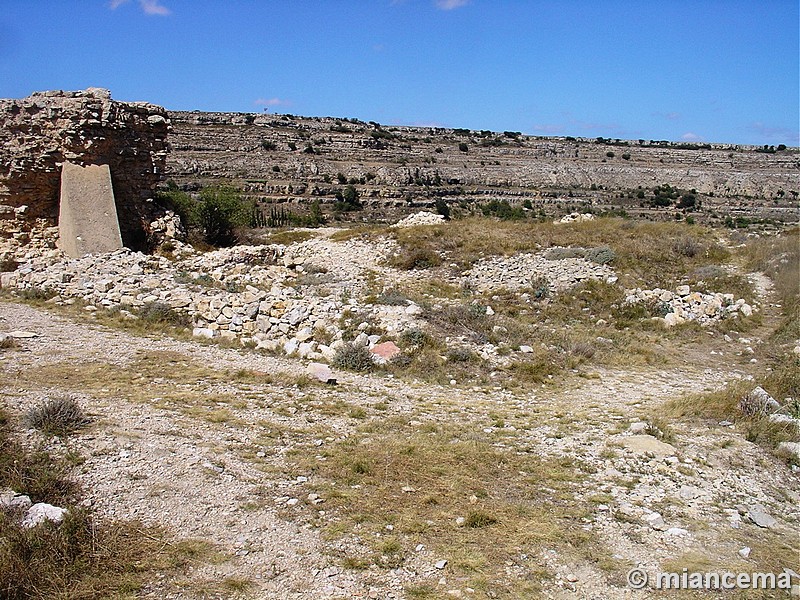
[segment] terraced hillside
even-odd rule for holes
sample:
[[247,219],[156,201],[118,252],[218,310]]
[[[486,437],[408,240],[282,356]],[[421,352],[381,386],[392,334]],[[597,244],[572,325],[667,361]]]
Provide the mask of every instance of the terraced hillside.
[[[710,222],[730,215],[796,221],[800,171],[800,153],[795,148],[700,144],[680,144],[651,140],[622,140],[524,136],[519,133],[421,127],[386,126],[349,119],[295,117],[291,115],[227,113],[171,112],[172,130],[169,139],[172,146],[167,176],[190,191],[208,183],[230,182],[263,203],[309,204],[314,198],[330,204],[346,185],[353,185],[372,214],[434,204],[438,198],[467,208],[493,199],[544,210],[550,215],[593,206],[598,210],[619,209],[665,219],[689,211]],[[668,206],[660,206],[653,188],[667,185],[679,193]],[[676,209],[681,193],[695,196],[694,204]]]

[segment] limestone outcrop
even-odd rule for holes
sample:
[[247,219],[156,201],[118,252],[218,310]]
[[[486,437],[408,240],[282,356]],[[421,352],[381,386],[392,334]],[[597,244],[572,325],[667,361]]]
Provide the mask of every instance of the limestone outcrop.
[[[157,215],[157,208],[150,200],[165,168],[169,122],[167,113],[163,108],[144,102],[127,103],[112,100],[109,90],[90,88],[83,91],[57,91],[37,92],[24,99],[0,99],[0,204],[16,209],[25,206],[24,214],[29,230],[37,218],[54,226],[58,215],[61,168],[64,161],[80,165],[109,165],[117,211],[123,241],[126,246],[136,249],[144,248],[147,240],[147,226]],[[3,231],[4,238],[18,232]]]
[[[654,187],[665,185],[692,193],[704,210],[694,218],[737,215],[793,222],[796,218],[800,153],[796,148],[779,149],[729,144],[690,144],[651,140],[623,140],[527,136],[512,132],[494,132],[433,127],[384,126],[352,119],[317,118],[266,114],[185,112],[172,111],[167,177],[188,191],[220,182],[234,185],[259,203],[304,205],[318,199],[323,204],[335,202],[335,195],[347,185],[354,185],[370,215],[390,222],[421,207],[431,207],[440,199],[452,205],[508,200],[513,206],[525,203],[556,217],[571,212],[585,213],[588,207],[624,210],[632,215],[673,220],[676,207],[651,207]],[[301,205],[291,209],[302,213]]]

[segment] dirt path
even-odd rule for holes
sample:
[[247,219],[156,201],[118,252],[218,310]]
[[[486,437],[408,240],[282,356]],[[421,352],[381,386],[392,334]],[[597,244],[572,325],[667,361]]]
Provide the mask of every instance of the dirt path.
[[[677,367],[596,371],[595,378],[571,378],[567,384],[530,393],[410,384],[383,375],[365,376],[342,373],[337,387],[306,384],[304,364],[291,360],[164,338],[146,338],[70,320],[27,306],[0,301],[0,330],[27,330],[40,336],[20,341],[19,349],[0,354],[3,402],[17,414],[52,394],[75,396],[95,418],[95,425],[68,443],[85,458],[77,476],[98,515],[164,525],[181,537],[203,538],[217,544],[226,559],[218,564],[199,564],[183,585],[152,583],[147,597],[199,598],[225,594],[213,586],[228,577],[251,580],[256,598],[404,598],[404,586],[423,580],[436,582],[435,556],[423,552],[398,569],[344,569],[335,553],[337,542],[324,539],[300,512],[325,511],[306,499],[303,485],[309,473],[293,471],[287,452],[309,452],[350,435],[359,421],[354,410],[366,411],[367,417],[446,421],[496,437],[497,443],[544,456],[575,458],[589,475],[581,495],[594,497],[583,528],[601,538],[615,564],[611,574],[595,564],[572,562],[546,549],[536,549],[537,560],[558,575],[543,586],[548,597],[611,598],[649,597],[647,592],[631,592],[615,569],[639,564],[654,571],[665,561],[711,549],[722,563],[745,565],[736,554],[745,544],[760,549],[771,539],[753,524],[732,525],[737,505],[759,502],[779,521],[779,535],[796,535],[800,501],[798,477],[728,426],[696,428],[677,424],[671,440],[675,450],[665,457],[625,450],[629,423],[658,416],[660,405],[676,395],[710,391],[746,374],[742,366],[725,368],[718,354]],[[641,523],[651,510],[661,513],[666,527],[655,529]],[[78,379],[95,363],[103,366],[92,381]],[[488,413],[501,414],[503,423],[493,422]]]

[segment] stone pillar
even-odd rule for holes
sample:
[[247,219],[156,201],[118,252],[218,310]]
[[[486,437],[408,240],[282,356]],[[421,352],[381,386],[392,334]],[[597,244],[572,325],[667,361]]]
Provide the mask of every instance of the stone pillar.
[[102,253],[114,251],[122,247],[122,241],[113,192],[110,170],[108,165],[90,165],[82,166],[65,161],[62,166],[61,177],[59,218],[59,246],[69,256],[78,257],[91,253]]

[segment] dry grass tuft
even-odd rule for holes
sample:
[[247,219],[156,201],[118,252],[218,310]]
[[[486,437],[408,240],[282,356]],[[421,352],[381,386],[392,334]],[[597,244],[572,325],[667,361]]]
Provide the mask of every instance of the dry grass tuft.
[[80,429],[90,423],[90,419],[74,399],[68,398],[56,398],[47,401],[29,410],[25,415],[24,422],[26,426],[39,430],[48,435],[64,436]]

